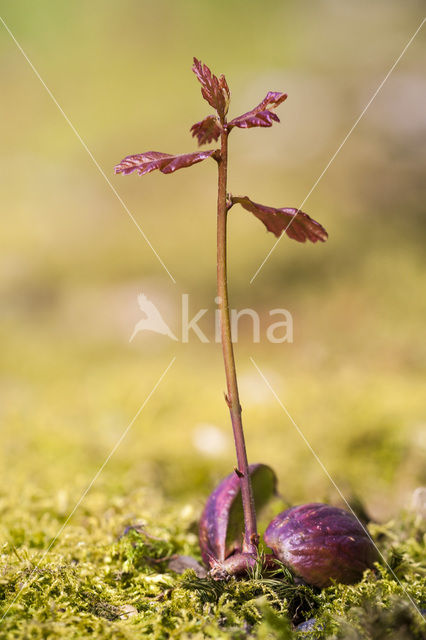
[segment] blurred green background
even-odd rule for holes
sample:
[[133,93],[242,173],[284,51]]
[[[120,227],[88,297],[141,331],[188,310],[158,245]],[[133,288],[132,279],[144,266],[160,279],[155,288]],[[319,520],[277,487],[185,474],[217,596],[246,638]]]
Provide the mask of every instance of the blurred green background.
[[[177,154],[197,149],[188,128],[211,111],[190,68],[194,54],[228,79],[232,95],[231,114],[238,115],[258,103],[269,90],[285,90],[290,97],[279,109],[281,124],[265,130],[234,131],[231,137],[229,189],[265,204],[298,207],[422,19],[422,2],[267,1],[221,1],[75,0],[71,3],[2,1],[2,17],[174,277],[174,285],[3,26],[0,30],[1,114],[1,195],[0,242],[1,350],[0,395],[2,492],[14,497],[56,495],[63,513],[67,513],[112,449],[174,355],[175,362],[91,490],[107,497],[125,495],[140,487],[157,491],[165,501],[189,502],[198,509],[215,482],[234,467],[234,456],[229,419],[222,395],[225,384],[219,344],[203,344],[193,337],[187,345],[148,332],[128,341],[140,314],[136,297],[142,291],[157,305],[175,332],[179,333],[181,293],[189,293],[191,311],[215,307],[215,164],[209,161],[173,175],[113,176],[113,166],[125,155],[153,149]],[[267,323],[270,308],[287,308],[295,319],[293,344],[253,344],[249,322],[243,323],[236,351],[249,458],[271,464],[278,473],[285,501],[340,500],[326,475],[249,360],[253,357],[345,496],[359,496],[375,518],[389,518],[408,505],[413,488],[425,481],[425,230],[425,33],[422,29],[303,208],[327,228],[330,240],[323,246],[303,246],[284,237],[252,285],[249,281],[275,241],[257,220],[236,206],[230,217],[230,294],[233,308],[254,307]]]

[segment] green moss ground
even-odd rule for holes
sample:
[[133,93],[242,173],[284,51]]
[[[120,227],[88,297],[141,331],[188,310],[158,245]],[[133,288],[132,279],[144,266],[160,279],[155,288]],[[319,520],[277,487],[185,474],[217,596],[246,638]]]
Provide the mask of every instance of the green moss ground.
[[[43,557],[43,548],[62,525],[64,518],[59,497],[24,492],[19,499],[21,517],[16,521],[16,508],[12,511],[9,497],[2,495],[2,525],[9,528],[8,539],[1,548],[0,597],[4,616],[0,634],[1,638],[84,638],[88,637],[125,639],[147,637],[160,640],[168,638],[312,638],[424,638],[425,629],[408,596],[420,607],[426,607],[425,569],[420,567],[424,552],[420,520],[406,514],[399,522],[371,527],[372,533],[399,582],[381,565],[376,572],[367,572],[362,582],[354,586],[337,585],[321,592],[294,583],[290,575],[266,577],[257,572],[248,580],[217,583],[198,578],[189,570],[180,576],[167,569],[167,560],[176,553],[199,557],[196,534],[196,513],[190,503],[183,508],[165,508],[161,495],[139,489],[125,497],[108,499],[103,492],[95,491],[88,497],[79,515],[63,532],[47,556]],[[312,634],[291,631],[294,624],[313,617],[317,620]],[[138,524],[143,528],[123,534],[125,525]]]

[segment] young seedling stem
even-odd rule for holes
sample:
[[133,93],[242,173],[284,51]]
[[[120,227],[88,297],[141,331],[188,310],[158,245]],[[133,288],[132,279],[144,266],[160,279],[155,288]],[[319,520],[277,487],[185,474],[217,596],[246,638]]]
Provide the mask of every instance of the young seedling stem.
[[241,415],[242,411],[240,403],[230,321],[227,279],[227,217],[229,206],[227,199],[228,134],[226,122],[222,123],[223,130],[221,134],[221,153],[218,163],[217,237],[217,289],[221,328],[221,338],[227,387],[226,401],[229,408],[233,430],[241,489],[245,528],[243,546],[243,551],[249,553],[255,551],[258,541],[255,508],[249,470]]

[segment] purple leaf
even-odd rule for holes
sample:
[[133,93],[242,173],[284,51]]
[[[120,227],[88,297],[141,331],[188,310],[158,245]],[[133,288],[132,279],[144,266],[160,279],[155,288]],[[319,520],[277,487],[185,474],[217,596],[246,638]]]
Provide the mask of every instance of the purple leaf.
[[[222,563],[232,554],[238,554],[242,549],[244,522],[239,478],[234,471],[221,482],[208,499],[200,521],[199,530],[199,538],[201,551],[203,559],[208,566],[213,567],[218,563]],[[269,500],[275,492],[276,478],[274,471],[265,464],[253,464],[249,467],[256,510],[260,510]]]
[[349,584],[359,581],[367,568],[373,568],[374,562],[378,560],[378,554],[374,544],[361,524],[354,516],[343,509],[319,503],[311,503],[290,508],[276,516],[269,525],[264,535],[265,544],[273,550],[275,557],[310,584],[322,588],[328,586],[334,581]]
[[204,98],[218,113],[220,118],[223,119],[228,111],[230,98],[230,91],[224,75],[220,75],[219,80],[210,70],[207,66],[194,57],[194,63],[192,69],[197,77],[201,85],[201,91]]
[[323,242],[328,238],[328,234],[322,226],[305,213],[300,210],[293,208],[278,208],[270,207],[256,203],[246,196],[242,197],[231,196],[232,204],[239,203],[244,208],[254,214],[257,218],[263,222],[268,231],[272,232],[276,237],[280,237],[283,231],[291,238],[297,241],[302,242],[309,240],[314,243],[319,240]]
[[136,170],[139,175],[144,175],[158,169],[165,174],[173,173],[176,170],[187,167],[202,161],[209,157],[213,156],[217,151],[211,150],[180,155],[173,155],[160,152],[152,151],[125,157],[115,168],[115,173],[122,173],[126,175],[131,173]]
[[277,115],[269,109],[274,109],[280,105],[287,97],[287,93],[275,92],[268,92],[268,93],[262,102],[250,111],[232,120],[228,125],[228,129],[230,130],[235,126],[241,128],[264,127],[272,127],[273,121],[278,122],[280,121]]
[[194,124],[191,128],[192,136],[197,137],[199,146],[218,139],[222,131],[222,129],[218,117],[214,115],[209,115],[201,121]]

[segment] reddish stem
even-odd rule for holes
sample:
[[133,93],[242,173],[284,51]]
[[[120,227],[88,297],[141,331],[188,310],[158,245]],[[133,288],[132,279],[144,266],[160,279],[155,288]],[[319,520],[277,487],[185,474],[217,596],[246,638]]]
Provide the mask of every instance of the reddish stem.
[[244,534],[243,551],[249,553],[256,552],[258,540],[255,508],[247,458],[242,422],[234,354],[231,333],[227,281],[227,215],[228,211],[227,194],[228,133],[226,123],[222,122],[223,130],[221,137],[221,155],[218,161],[218,192],[217,215],[217,290],[221,324],[221,338],[227,385],[226,401],[230,411],[234,437],[238,467],[238,474],[240,478],[245,530]]

